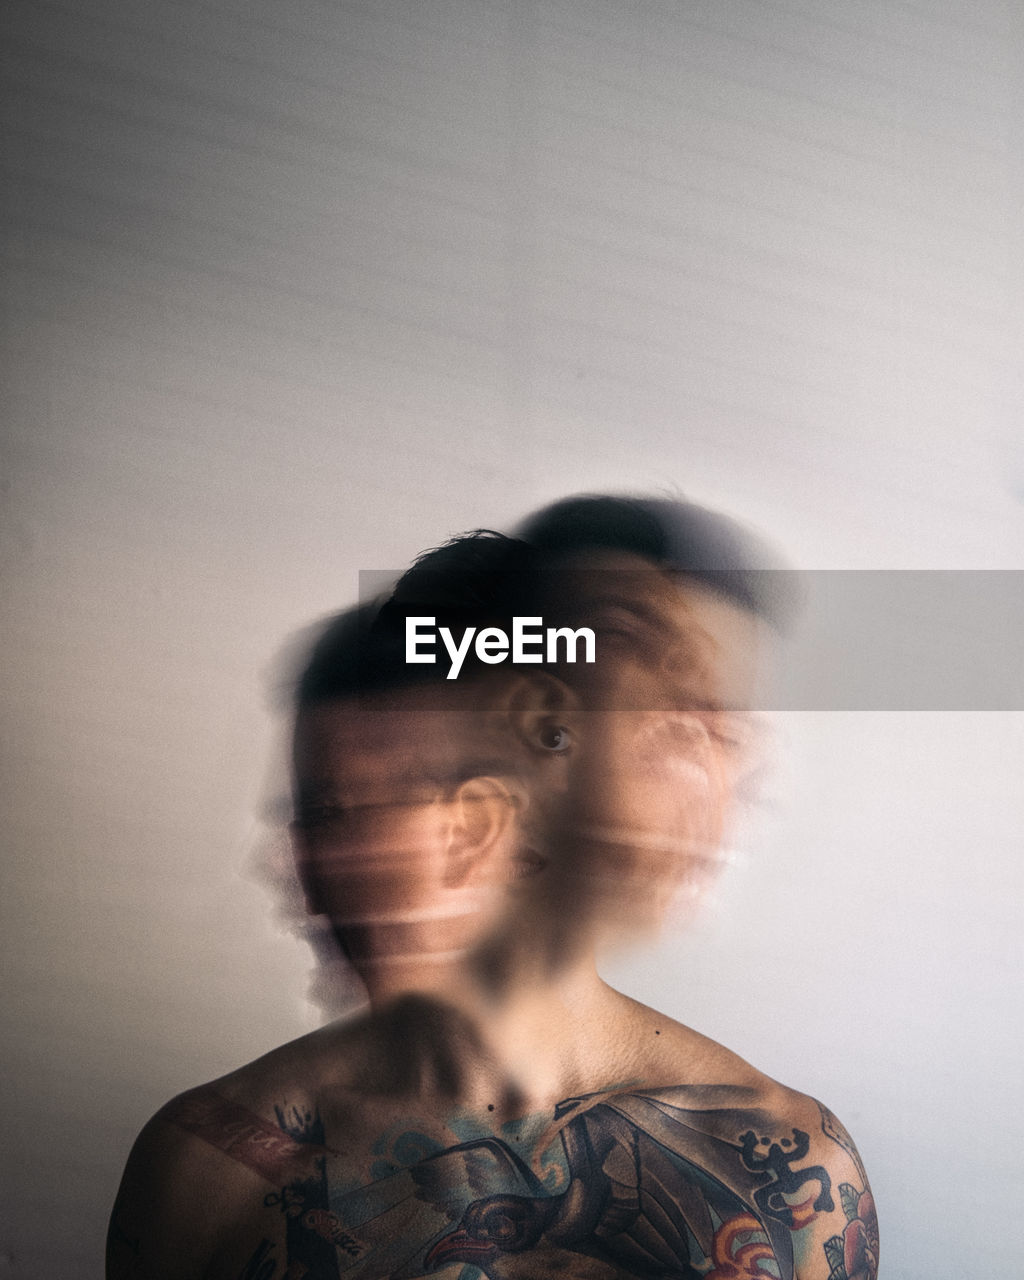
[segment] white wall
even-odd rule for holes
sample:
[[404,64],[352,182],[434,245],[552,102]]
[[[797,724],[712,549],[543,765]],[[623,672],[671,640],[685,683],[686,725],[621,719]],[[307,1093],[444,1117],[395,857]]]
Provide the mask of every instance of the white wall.
[[[9,0],[3,464],[4,1027],[10,1075],[0,1142],[6,1168],[0,1271],[14,1277],[95,1275],[110,1201],[133,1133],[170,1093],[225,1070],[310,1026],[304,948],[278,930],[251,868],[261,805],[274,790],[265,678],[283,637],[355,595],[357,570],[395,565],[461,528],[505,524],[536,503],[582,488],[679,488],[767,529],[801,566],[824,568],[1023,568],[1024,447],[1020,434],[1022,19],[1014,0],[786,0],[535,0],[291,0]],[[720,1037],[770,1072],[828,1099],[858,1136],[880,1199],[888,1275],[905,1280],[1011,1274],[1009,1232],[995,1209],[1021,1192],[1011,1063],[1020,1059],[1021,715],[822,713],[781,716],[787,771],[714,915],[689,936],[616,967],[632,991]]]

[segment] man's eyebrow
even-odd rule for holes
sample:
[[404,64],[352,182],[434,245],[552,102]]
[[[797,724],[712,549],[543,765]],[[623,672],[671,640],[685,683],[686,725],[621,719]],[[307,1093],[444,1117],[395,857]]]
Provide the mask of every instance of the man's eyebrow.
[[667,634],[676,629],[670,621],[655,608],[628,596],[610,592],[591,597],[587,607],[597,609],[611,607],[619,608],[631,613],[653,628]]

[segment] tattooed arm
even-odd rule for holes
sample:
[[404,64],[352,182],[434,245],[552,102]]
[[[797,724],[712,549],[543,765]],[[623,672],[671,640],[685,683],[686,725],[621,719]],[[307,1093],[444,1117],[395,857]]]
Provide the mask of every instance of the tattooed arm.
[[107,1239],[107,1280],[171,1280],[172,1275],[188,1280],[204,1275],[208,1251],[202,1224],[200,1185],[203,1179],[185,1135],[176,1133],[156,1117],[140,1134],[128,1160],[111,1217]]
[[[182,1112],[204,1093],[198,1090],[169,1104],[144,1127],[129,1157],[111,1217],[107,1240],[107,1280],[201,1280],[212,1275],[241,1275],[233,1256],[251,1256],[258,1216],[260,1229],[275,1230],[276,1220],[261,1211],[266,1188],[256,1172],[181,1124]],[[280,1244],[276,1239],[267,1239],[263,1246],[265,1254]]]
[[817,1128],[811,1133],[807,1161],[817,1160],[817,1167],[829,1182],[831,1206],[803,1206],[794,1210],[794,1253],[798,1280],[875,1280],[878,1274],[879,1236],[875,1207],[863,1164],[850,1136],[841,1123],[823,1104],[818,1103]]

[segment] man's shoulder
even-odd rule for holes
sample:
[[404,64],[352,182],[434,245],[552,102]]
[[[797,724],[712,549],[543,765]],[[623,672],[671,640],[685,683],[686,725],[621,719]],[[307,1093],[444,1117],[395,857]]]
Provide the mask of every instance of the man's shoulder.
[[[678,1034],[678,1083],[671,1083],[673,1064],[670,1058],[649,1081],[623,1089],[606,1099],[613,1126],[626,1127],[657,1145],[650,1148],[684,1163],[720,1185],[737,1191],[750,1211],[769,1231],[774,1245],[792,1257],[785,1272],[801,1280],[826,1280],[838,1276],[875,1277],[878,1264],[878,1220],[864,1164],[850,1133],[830,1108],[810,1094],[780,1083],[722,1046],[693,1034]],[[659,1027],[664,1038],[669,1031],[663,1021]]]
[[634,1034],[637,1045],[638,1077],[648,1083],[668,1086],[685,1083],[696,1091],[703,1090],[710,1096],[726,1097],[731,1092],[758,1105],[777,1108],[798,1105],[803,1096],[780,1084],[728,1047],[689,1026],[647,1007],[631,1002],[636,1026]]
[[180,1167],[208,1163],[223,1169],[223,1157],[228,1157],[233,1166],[262,1172],[271,1155],[287,1159],[294,1148],[322,1147],[318,1103],[326,1082],[344,1077],[346,1035],[342,1027],[323,1028],[286,1043],[228,1073],[176,1095],[163,1105],[141,1130],[132,1156],[162,1170],[170,1178]]
[[748,1150],[753,1161],[775,1150],[771,1158],[778,1163],[784,1158],[791,1164],[816,1162],[832,1172],[837,1179],[853,1179],[861,1188],[867,1184],[864,1169],[852,1137],[831,1109],[812,1095],[774,1079],[729,1048],[691,1028],[644,1009],[644,1025],[654,1036],[656,1047],[649,1050],[643,1066],[641,1092],[681,1117],[685,1111],[695,1125],[703,1123]]
[[225,1223],[237,1218],[240,1206],[257,1192],[259,1180],[255,1172],[227,1157],[225,1139],[216,1144],[206,1140],[197,1121],[204,1112],[208,1115],[213,1096],[198,1088],[178,1096],[161,1108],[142,1128],[128,1158],[110,1220],[107,1249],[107,1274],[112,1280],[138,1276],[159,1280],[202,1276]]
[[207,1274],[211,1259],[233,1249],[236,1235],[248,1239],[248,1223],[264,1219],[267,1193],[315,1174],[328,1153],[317,1103],[318,1089],[330,1062],[331,1032],[322,1030],[288,1043],[234,1071],[173,1097],[143,1126],[128,1159],[112,1215],[108,1239],[108,1276],[182,1280]]

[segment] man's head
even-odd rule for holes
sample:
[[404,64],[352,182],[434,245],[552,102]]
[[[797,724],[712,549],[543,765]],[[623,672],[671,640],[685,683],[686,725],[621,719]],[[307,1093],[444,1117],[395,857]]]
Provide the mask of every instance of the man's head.
[[343,949],[370,984],[408,986],[434,980],[437,970],[467,951],[495,926],[509,884],[535,871],[539,861],[531,836],[536,819],[535,784],[558,753],[529,746],[545,735],[545,679],[523,679],[516,672],[469,661],[457,682],[445,681],[443,670],[405,663],[405,617],[425,610],[445,621],[479,626],[500,623],[517,605],[513,592],[530,549],[500,535],[479,533],[427,554],[401,579],[390,597],[339,615],[324,627],[298,679],[293,762],[295,800],[294,849],[311,910],[327,918]]
[[[747,759],[749,708],[759,630],[766,618],[776,622],[785,604],[763,549],[733,524],[688,505],[661,500],[587,497],[559,503],[529,520],[519,540],[479,530],[422,556],[382,604],[366,605],[327,626],[300,679],[296,739],[297,851],[313,907],[327,913],[347,950],[381,955],[465,949],[484,937],[503,912],[501,885],[547,866],[512,894],[517,904],[562,924],[570,907],[583,932],[613,924],[628,932],[661,916],[663,900],[682,889],[695,895],[717,864],[726,811]],[[445,667],[407,663],[405,619],[427,615],[459,632],[468,626],[510,629],[514,616],[540,616],[556,625],[591,626],[598,637],[595,664],[551,663],[523,669],[469,659],[455,682],[445,680]],[[487,857],[470,854],[486,844]]]
[[597,660],[593,666],[563,665],[557,671],[579,700],[578,749],[565,806],[562,869],[565,897],[585,895],[595,915],[627,933],[659,921],[668,899],[698,899],[721,865],[723,835],[732,800],[756,763],[754,706],[764,631],[784,624],[793,606],[792,582],[766,547],[734,522],[686,502],[586,494],[561,501],[527,519],[520,532],[544,560],[543,607],[556,625],[589,626],[596,634]]

